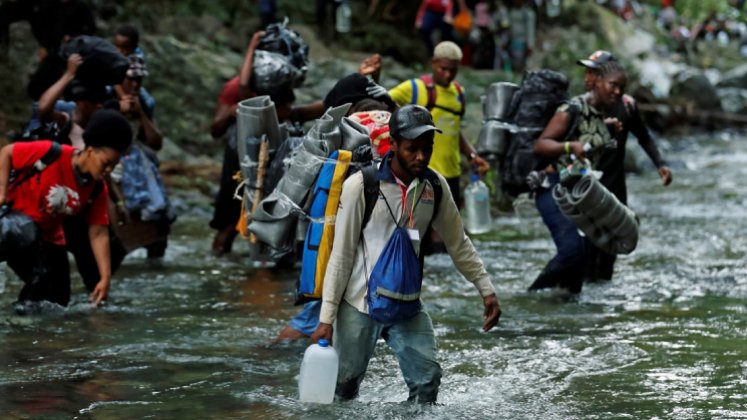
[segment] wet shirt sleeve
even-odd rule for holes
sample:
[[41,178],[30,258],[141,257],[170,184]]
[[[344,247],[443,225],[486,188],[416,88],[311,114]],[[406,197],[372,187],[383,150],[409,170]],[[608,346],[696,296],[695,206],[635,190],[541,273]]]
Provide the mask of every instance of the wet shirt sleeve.
[[324,280],[320,318],[320,322],[330,324],[334,322],[341,301],[351,277],[355,257],[361,234],[361,228],[365,204],[363,181],[362,175],[356,174],[344,182],[335,224],[334,241]]
[[629,115],[628,122],[630,131],[637,139],[639,143],[656,167],[658,168],[666,165],[649,131],[643,122],[638,108],[635,102],[631,100],[630,104],[628,105]]
[[494,294],[495,290],[482,262],[464,229],[460,214],[445,180],[440,174],[443,191],[437,215],[432,224],[433,228],[442,238],[449,254],[459,272],[469,281],[473,283],[483,297]]

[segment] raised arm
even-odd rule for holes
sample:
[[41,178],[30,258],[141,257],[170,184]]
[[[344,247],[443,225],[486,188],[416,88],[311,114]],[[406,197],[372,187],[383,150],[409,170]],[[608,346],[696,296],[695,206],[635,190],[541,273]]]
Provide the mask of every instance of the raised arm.
[[62,96],[66,88],[75,77],[77,70],[83,61],[81,56],[75,53],[68,58],[66,70],[62,77],[45,91],[39,99],[39,117],[42,122],[50,122],[54,120],[61,124],[66,123],[66,117],[61,114],[54,111],[55,104]]
[[250,97],[252,93],[250,87],[250,83],[253,64],[254,53],[257,48],[262,36],[266,33],[263,31],[257,31],[253,36],[247,48],[239,76],[239,85],[240,99],[242,100]]

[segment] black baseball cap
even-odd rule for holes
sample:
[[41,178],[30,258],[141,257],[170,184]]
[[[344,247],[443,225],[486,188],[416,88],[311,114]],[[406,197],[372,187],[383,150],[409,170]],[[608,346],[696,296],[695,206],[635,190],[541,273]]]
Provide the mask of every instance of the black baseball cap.
[[598,50],[591,54],[588,59],[582,59],[577,61],[577,64],[581,65],[587,68],[594,69],[598,69],[602,65],[607,63],[611,61],[616,61],[616,59],[612,53],[608,51],[602,50]]
[[389,122],[390,134],[395,140],[405,139],[406,140],[413,140],[425,133],[430,131],[443,132],[439,128],[435,127],[431,113],[425,108],[419,105],[408,104],[395,110],[391,117]]

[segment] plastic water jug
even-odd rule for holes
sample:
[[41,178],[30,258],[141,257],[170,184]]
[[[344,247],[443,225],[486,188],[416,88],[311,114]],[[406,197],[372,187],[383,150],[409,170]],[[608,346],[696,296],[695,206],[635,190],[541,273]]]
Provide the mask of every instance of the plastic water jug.
[[465,198],[466,220],[466,230],[472,234],[479,234],[489,232],[492,227],[492,221],[490,211],[489,191],[486,185],[480,179],[479,174],[472,174],[471,178],[471,182],[467,187],[464,194]]
[[351,29],[351,18],[352,12],[347,2],[348,1],[343,0],[338,6],[336,10],[336,19],[335,28],[338,33],[348,33]]
[[299,397],[302,402],[311,402],[329,404],[333,402],[338,370],[338,356],[334,348],[330,346],[328,341],[324,339],[320,339],[317,344],[313,344],[308,347],[305,352],[301,367],[299,379]]
[[560,16],[561,12],[561,0],[549,0],[547,3],[546,13],[549,18],[554,18]]

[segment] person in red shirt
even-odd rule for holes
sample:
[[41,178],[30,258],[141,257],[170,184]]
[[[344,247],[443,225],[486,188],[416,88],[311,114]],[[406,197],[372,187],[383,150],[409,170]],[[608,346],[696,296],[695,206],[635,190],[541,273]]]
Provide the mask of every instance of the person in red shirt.
[[51,149],[53,142],[46,140],[11,144],[0,149],[0,205],[6,205],[31,217],[38,227],[42,238],[41,251],[44,263],[43,270],[39,270],[37,257],[27,252],[9,259],[8,264],[26,284],[19,295],[18,312],[25,312],[24,307],[27,302],[48,301],[66,306],[70,298],[70,278],[65,237],[62,223],[65,218],[86,211],[89,226],[88,235],[101,278],[89,298],[94,305],[99,305],[107,298],[111,276],[108,224],[107,189],[103,180],[112,170],[131,143],[132,131],[129,123],[119,112],[111,110],[100,110],[94,113],[83,134],[86,146],[82,151],[68,145],[61,145],[61,154],[44,169],[30,177],[16,177],[17,183],[9,182],[11,170],[21,174],[27,171]]

